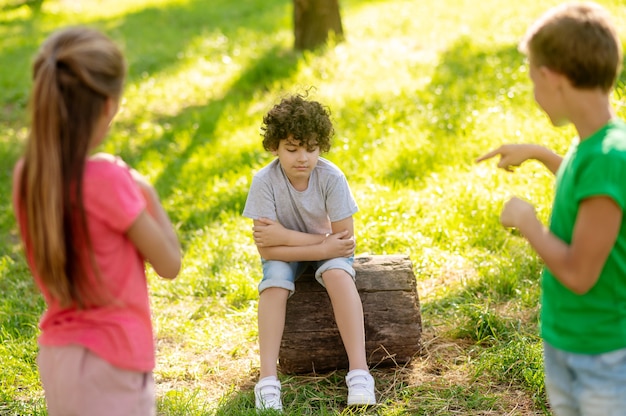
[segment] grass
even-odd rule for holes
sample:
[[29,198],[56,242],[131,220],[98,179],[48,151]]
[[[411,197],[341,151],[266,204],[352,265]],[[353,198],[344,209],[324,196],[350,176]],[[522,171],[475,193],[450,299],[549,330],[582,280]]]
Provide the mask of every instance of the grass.
[[[526,66],[515,46],[529,23],[556,0],[521,2],[450,0],[419,2],[404,0],[343,0],[341,5],[346,41],[312,52],[293,52],[290,0],[203,1],[199,0],[46,0],[39,9],[30,6],[12,7],[18,0],[0,0],[0,195],[0,285],[0,361],[3,365],[0,392],[0,415],[46,415],[35,362],[37,322],[44,308],[22,258],[10,204],[11,171],[26,136],[30,61],[39,43],[56,27],[86,23],[104,30],[124,48],[130,67],[123,107],[102,150],[120,155],[154,182],[177,228],[185,250],[184,269],[177,281],[165,282],[149,274],[158,346],[156,375],[159,415],[255,415],[252,387],[258,375],[256,315],[256,285],[262,275],[248,220],[240,216],[253,173],[271,159],[260,144],[259,128],[262,115],[285,93],[308,91],[331,108],[337,133],[328,157],[344,169],[360,207],[355,222],[359,254],[408,254],[416,272],[424,328],[422,352],[407,366],[373,369],[381,402],[375,409],[347,409],[343,371],[300,376],[282,375],[287,413],[295,415],[504,415],[547,414],[540,341],[537,334],[540,262],[523,240],[498,226],[498,214],[507,195],[518,194],[534,202],[542,219],[549,217],[553,178],[536,164],[529,162],[512,175],[495,169],[494,163],[473,164],[474,158],[504,141],[541,142],[563,153],[574,133],[571,127],[555,130],[534,103]],[[618,0],[602,0],[617,18],[618,27],[624,27],[625,6]],[[614,97],[620,115],[624,117],[624,76]]]

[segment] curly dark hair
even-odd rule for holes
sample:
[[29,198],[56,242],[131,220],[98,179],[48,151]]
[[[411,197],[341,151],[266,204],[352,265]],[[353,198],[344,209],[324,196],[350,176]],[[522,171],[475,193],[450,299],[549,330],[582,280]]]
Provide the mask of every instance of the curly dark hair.
[[319,147],[320,152],[327,152],[331,146],[331,138],[334,133],[329,110],[316,101],[307,100],[305,96],[297,94],[282,99],[280,103],[274,106],[263,118],[262,133],[264,150],[273,151],[278,149],[280,141],[291,137],[295,143],[308,149]]

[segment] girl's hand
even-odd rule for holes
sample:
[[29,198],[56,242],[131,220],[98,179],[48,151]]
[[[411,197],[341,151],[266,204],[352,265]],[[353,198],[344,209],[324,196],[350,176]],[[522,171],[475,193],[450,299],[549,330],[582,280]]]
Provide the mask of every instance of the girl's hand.
[[160,205],[160,201],[156,191],[152,184],[141,174],[137,171],[129,167],[129,171],[135,183],[140,190],[146,202],[146,208],[148,212],[153,218],[155,217],[157,208],[156,205]]

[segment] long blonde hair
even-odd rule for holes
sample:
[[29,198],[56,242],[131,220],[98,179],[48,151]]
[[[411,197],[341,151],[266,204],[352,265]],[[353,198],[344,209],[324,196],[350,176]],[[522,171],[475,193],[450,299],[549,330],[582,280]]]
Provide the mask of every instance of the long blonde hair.
[[19,204],[24,216],[24,243],[31,249],[37,274],[50,295],[64,306],[75,305],[83,308],[92,298],[86,283],[92,270],[98,275],[92,250],[85,250],[80,247],[92,248],[88,232],[83,197],[82,182],[85,165],[98,122],[109,98],[119,99],[123,88],[126,65],[121,51],[109,38],[96,30],[84,27],[73,27],[55,32],[43,43],[33,63],[33,88],[30,99],[31,129],[23,158],[24,162],[20,183]]

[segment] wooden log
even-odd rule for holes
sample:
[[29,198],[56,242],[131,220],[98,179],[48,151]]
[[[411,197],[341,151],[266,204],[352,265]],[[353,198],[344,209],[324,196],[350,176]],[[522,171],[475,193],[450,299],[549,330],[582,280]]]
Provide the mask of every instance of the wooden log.
[[[367,355],[369,367],[381,367],[407,363],[419,352],[421,333],[421,317],[415,276],[409,256],[395,255],[355,257],[356,285],[363,304]],[[279,360],[281,372],[288,374],[297,374],[328,371],[348,368],[348,359],[335,322],[331,302],[325,289],[314,278],[313,270],[307,270],[296,282],[296,291],[288,301],[284,334],[282,339]]]

